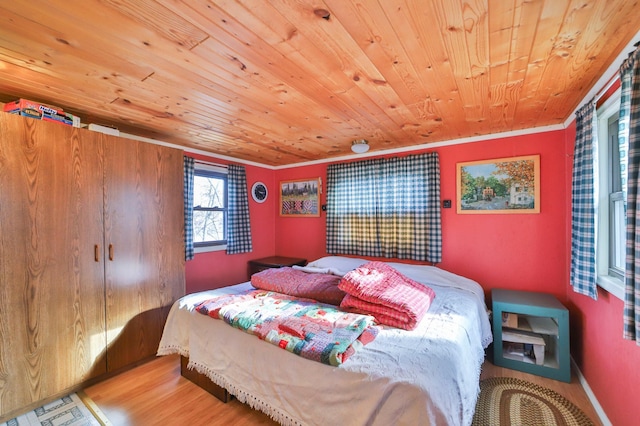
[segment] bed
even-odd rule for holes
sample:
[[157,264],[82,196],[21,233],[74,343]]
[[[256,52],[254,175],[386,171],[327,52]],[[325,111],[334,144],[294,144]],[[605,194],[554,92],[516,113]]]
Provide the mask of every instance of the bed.
[[[188,368],[207,376],[212,382],[255,409],[262,411],[281,424],[290,425],[338,424],[347,425],[416,425],[420,424],[459,425],[471,424],[479,389],[479,377],[485,350],[493,339],[482,288],[478,283],[435,267],[391,262],[389,265],[408,278],[427,285],[435,294],[429,309],[412,331],[383,325],[374,340],[362,347],[341,365],[333,366],[303,358],[234,328],[224,322],[196,312],[195,306],[210,298],[226,294],[240,294],[253,288],[250,282],[224,288],[185,295],[173,305],[168,317],[157,355],[179,354],[188,359]],[[368,260],[328,255],[305,266],[304,272],[330,273],[341,276],[365,264]]]

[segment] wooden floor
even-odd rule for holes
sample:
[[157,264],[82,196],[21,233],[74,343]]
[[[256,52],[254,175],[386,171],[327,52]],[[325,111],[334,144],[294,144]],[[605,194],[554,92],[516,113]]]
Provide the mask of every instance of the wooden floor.
[[211,426],[224,425],[277,425],[266,415],[256,411],[234,399],[225,404],[180,375],[180,356],[174,355],[161,357],[105,381],[92,386],[84,390],[114,426],[189,425],[207,425]]
[[[113,424],[118,426],[141,425],[219,425],[276,425],[266,414],[255,411],[234,399],[226,405],[181,376],[179,356],[164,356],[115,377],[85,389],[86,393]],[[593,420],[596,425],[601,425],[595,412],[576,377],[569,384],[495,366],[486,360],[480,379],[499,376],[506,376],[520,378],[553,389],[578,406]]]

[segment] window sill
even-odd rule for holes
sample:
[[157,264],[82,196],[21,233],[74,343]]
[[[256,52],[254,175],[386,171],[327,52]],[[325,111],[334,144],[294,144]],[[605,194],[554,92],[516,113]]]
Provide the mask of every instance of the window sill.
[[226,244],[222,245],[209,246],[201,247],[194,247],[194,252],[195,254],[208,252],[221,251],[226,250]]
[[605,290],[616,297],[623,301],[624,301],[624,283],[620,279],[609,276],[599,275],[597,281],[598,286]]

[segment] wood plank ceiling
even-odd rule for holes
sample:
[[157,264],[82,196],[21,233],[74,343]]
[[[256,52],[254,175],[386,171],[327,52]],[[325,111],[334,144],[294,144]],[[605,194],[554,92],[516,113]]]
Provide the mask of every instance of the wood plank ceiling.
[[639,1],[619,0],[102,0],[15,0],[0,2],[0,102],[21,97],[57,105],[89,122],[116,126],[122,131],[269,166],[278,166],[348,155],[352,139],[367,138],[374,151],[563,123],[640,28]]

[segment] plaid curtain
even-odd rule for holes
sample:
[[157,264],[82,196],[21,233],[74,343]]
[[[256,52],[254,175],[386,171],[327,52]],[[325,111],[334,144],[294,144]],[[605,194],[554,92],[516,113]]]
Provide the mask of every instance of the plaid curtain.
[[194,174],[195,168],[194,163],[194,159],[190,157],[184,156],[184,175],[183,179],[184,191],[184,233],[185,255],[185,260],[192,260],[194,256],[193,229],[193,213],[194,191]]
[[442,258],[440,196],[440,181],[439,158],[437,152],[413,156],[367,160],[358,162],[334,164],[327,168],[327,253],[332,254],[347,254],[426,261],[436,263]]
[[593,122],[595,114],[595,105],[592,100],[577,111],[577,131],[574,152],[572,184],[572,228],[570,281],[574,291],[597,300],[597,284],[595,236],[596,213],[595,204],[594,156],[595,148],[594,127]]
[[624,324],[623,335],[625,339],[634,340],[640,346],[640,209],[640,72],[639,50],[636,49],[624,63],[621,68],[621,78],[623,83],[622,96],[628,98],[628,106],[621,105],[620,115],[627,114],[629,119],[628,132],[628,164],[627,187],[626,236],[625,286],[624,317]]
[[234,165],[229,165],[228,170],[228,218],[227,229],[228,229],[226,254],[234,254],[248,252],[252,252],[252,243],[250,223],[248,195],[246,181],[246,174],[244,166]]

